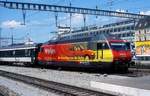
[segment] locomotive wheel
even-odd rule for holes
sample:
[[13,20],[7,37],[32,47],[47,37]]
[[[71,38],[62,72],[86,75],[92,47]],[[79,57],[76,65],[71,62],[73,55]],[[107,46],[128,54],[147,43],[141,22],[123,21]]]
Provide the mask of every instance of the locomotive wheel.
[[117,65],[113,66],[113,71],[116,72],[124,73],[128,72],[128,66],[127,65],[123,66],[115,66]]

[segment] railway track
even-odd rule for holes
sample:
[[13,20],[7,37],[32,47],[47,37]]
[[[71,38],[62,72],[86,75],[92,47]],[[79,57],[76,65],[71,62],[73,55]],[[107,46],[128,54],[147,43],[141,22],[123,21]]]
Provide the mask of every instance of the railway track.
[[130,77],[139,77],[146,76],[150,75],[150,69],[136,68],[129,68],[127,73],[121,74],[115,74],[118,75]]
[[33,77],[23,75],[10,72],[0,70],[0,76],[6,77],[14,80],[20,81],[24,83],[32,85],[40,88],[54,93],[64,96],[115,96],[110,94],[109,94],[101,92],[96,91],[83,88],[79,87],[77,87],[73,86],[60,83],[52,81],[45,80]]
[[1,93],[0,96],[3,96]]
[[129,68],[129,71],[136,72],[145,72],[150,73],[150,69],[140,68]]

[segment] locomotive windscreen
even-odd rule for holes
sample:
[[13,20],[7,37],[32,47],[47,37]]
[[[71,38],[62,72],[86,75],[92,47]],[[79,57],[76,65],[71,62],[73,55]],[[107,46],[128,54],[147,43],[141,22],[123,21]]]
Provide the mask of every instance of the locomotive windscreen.
[[111,48],[115,50],[129,50],[130,48],[129,44],[125,42],[114,42],[110,43]]

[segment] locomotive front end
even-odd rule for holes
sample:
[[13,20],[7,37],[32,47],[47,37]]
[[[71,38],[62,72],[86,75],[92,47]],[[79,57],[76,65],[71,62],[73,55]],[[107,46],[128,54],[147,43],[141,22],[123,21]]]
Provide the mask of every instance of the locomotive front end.
[[110,46],[112,50],[113,56],[113,63],[115,67],[115,68],[119,69],[120,68],[124,70],[127,70],[131,61],[132,55],[130,48],[130,46],[129,42],[128,42],[121,40],[120,41],[116,41],[110,42]]

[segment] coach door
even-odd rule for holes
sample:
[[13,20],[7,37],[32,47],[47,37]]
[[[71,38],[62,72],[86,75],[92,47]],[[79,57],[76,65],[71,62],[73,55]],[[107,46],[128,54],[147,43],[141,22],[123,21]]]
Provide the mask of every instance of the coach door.
[[112,57],[112,52],[109,47],[107,43],[108,42],[101,42],[97,44],[98,58],[99,60],[100,58],[100,61],[104,62],[108,62],[112,61],[113,55]]
[[104,62],[112,62],[113,58],[112,50],[110,48],[107,42],[103,42],[100,47],[101,49],[100,54],[101,52],[101,61]]

